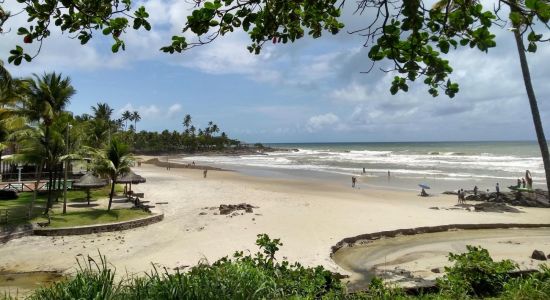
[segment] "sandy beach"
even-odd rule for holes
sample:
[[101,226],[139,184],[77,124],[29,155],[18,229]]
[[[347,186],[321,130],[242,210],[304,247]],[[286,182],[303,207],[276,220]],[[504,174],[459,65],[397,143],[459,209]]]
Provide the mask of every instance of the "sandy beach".
[[[229,171],[209,171],[207,179],[203,178],[202,170],[173,168],[169,170],[149,164],[143,164],[134,171],[147,178],[147,183],[133,186],[134,191],[143,193],[151,205],[156,205],[154,210],[166,214],[162,222],[146,227],[126,231],[79,236],[53,237],[32,236],[13,240],[0,246],[0,269],[19,272],[32,271],[59,270],[69,273],[74,270],[76,257],[83,255],[97,256],[99,251],[122,273],[134,273],[152,270],[151,263],[171,269],[195,265],[201,258],[212,262],[237,250],[256,251],[255,240],[258,233],[267,233],[273,238],[281,238],[283,245],[278,257],[300,262],[307,265],[323,265],[331,270],[346,274],[351,272],[338,266],[330,257],[331,247],[344,238],[377,231],[447,224],[478,223],[548,223],[550,219],[550,210],[541,208],[519,208],[523,213],[485,213],[446,209],[456,205],[456,196],[440,195],[424,198],[410,192],[364,188],[356,189],[321,180],[292,180],[252,177]],[[247,203],[257,207],[252,214],[239,211],[239,216],[219,215],[217,209],[210,209],[221,204],[234,204]],[[528,259],[533,249],[539,243],[543,250],[550,251],[550,236],[546,235],[529,245],[526,253],[516,253],[516,257]],[[504,250],[508,245],[495,243]],[[413,264],[410,268],[423,268]],[[436,211],[429,207],[440,207]],[[499,247],[495,246],[491,249],[497,251]],[[159,205],[155,202],[168,202]]]

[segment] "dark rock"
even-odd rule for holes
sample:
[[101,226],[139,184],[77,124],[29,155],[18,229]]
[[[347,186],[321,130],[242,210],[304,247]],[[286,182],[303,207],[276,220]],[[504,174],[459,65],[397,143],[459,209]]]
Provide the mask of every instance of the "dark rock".
[[[227,215],[231,214],[231,216],[235,216],[240,215],[235,211],[241,210],[243,210],[247,213],[253,213],[253,208],[258,208],[246,203],[241,203],[237,205],[231,205],[221,204],[219,207],[219,211],[221,215]],[[240,214],[243,215],[243,213]]]
[[439,208],[437,207],[431,207],[428,209],[439,210]]
[[486,202],[474,205],[475,211],[486,212],[496,212],[501,213],[506,212],[517,213],[521,212],[521,211],[515,208],[509,206],[503,203],[495,202]]
[[532,259],[540,260],[545,261],[547,260],[547,258],[543,251],[538,250],[534,250],[531,256]]
[[434,273],[438,273],[437,274],[441,273],[441,269],[439,268],[434,268],[430,270]]
[[200,212],[199,215],[207,215],[207,213],[205,212]]

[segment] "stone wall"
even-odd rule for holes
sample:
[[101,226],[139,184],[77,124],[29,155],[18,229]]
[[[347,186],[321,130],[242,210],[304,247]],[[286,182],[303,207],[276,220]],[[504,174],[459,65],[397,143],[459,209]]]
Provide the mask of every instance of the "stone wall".
[[87,226],[82,226],[67,228],[34,228],[33,233],[34,235],[45,236],[53,236],[76,235],[90,234],[104,232],[108,232],[126,230],[149,225],[159,222],[164,219],[164,214],[157,214],[151,216],[139,219],[115,223],[93,225]]
[[394,237],[402,235],[411,235],[427,233],[443,232],[453,230],[462,230],[485,229],[497,229],[520,228],[531,228],[550,227],[550,224],[517,224],[495,223],[490,224],[453,224],[436,226],[416,227],[418,228],[401,229],[364,234],[353,237],[345,238],[335,245],[331,247],[331,257],[335,252],[344,247],[352,246],[357,243],[360,243],[364,241],[368,241],[377,240],[383,238]]

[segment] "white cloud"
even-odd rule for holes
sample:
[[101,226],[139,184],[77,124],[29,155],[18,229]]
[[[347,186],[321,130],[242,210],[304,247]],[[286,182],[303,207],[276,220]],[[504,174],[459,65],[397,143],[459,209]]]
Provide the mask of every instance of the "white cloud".
[[168,115],[169,117],[173,117],[178,113],[182,111],[182,105],[180,104],[172,104],[168,109]]
[[318,131],[332,125],[336,125],[339,121],[339,117],[332,113],[325,113],[327,114],[323,114],[310,117],[306,125],[306,128],[309,132],[313,132]]
[[136,111],[138,111],[140,115],[143,119],[153,119],[157,118],[161,116],[161,110],[155,105],[154,104],[150,105],[141,105],[137,107],[134,107],[131,103],[127,103],[127,104],[118,110],[117,112],[120,116],[124,111],[128,111],[127,110],[131,112]]

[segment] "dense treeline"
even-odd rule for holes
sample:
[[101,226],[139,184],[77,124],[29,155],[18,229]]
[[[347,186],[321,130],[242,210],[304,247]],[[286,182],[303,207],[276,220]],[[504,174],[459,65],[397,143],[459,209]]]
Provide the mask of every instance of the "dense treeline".
[[[114,109],[106,103],[98,103],[90,108],[90,114],[76,115],[66,109],[76,92],[69,78],[56,73],[35,74],[32,78],[13,78],[0,62],[0,156],[10,153],[11,169],[15,170],[16,163],[35,169],[36,189],[44,175],[48,181],[48,198],[45,213],[52,207],[54,201],[58,201],[62,185],[64,170],[70,168],[70,161],[85,159],[88,163],[88,169],[114,183],[117,177],[124,175],[133,163],[132,152],[146,153],[157,152],[187,152],[219,150],[229,147],[239,147],[241,142],[229,138],[215,123],[209,122],[205,128],[196,128],[192,123],[191,115],[186,115],[183,120],[182,132],[170,132],[166,130],[161,133],[144,131],[136,132],[137,124],[141,119],[139,112],[125,111],[119,119],[114,118]],[[113,189],[109,199],[112,200]]]

